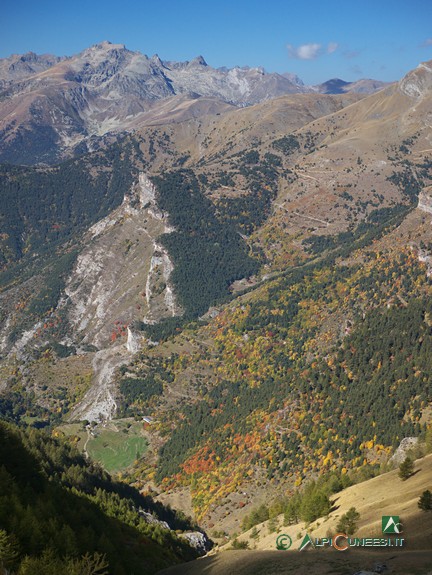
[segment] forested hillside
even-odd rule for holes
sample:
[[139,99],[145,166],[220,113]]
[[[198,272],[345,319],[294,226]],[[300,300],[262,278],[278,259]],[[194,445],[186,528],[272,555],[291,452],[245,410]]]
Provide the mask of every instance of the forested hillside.
[[[193,527],[185,518],[141,495],[135,489],[114,481],[96,465],[87,461],[68,444],[36,430],[26,431],[0,421],[0,572],[25,574],[44,573],[48,575],[57,575],[61,573],[97,575],[104,573],[127,575],[134,573],[151,574],[164,566],[194,558],[198,554],[184,539],[162,525],[161,521],[167,521],[172,529],[186,530]],[[141,509],[159,518],[159,523],[150,523],[139,513]]]
[[195,353],[185,352],[165,364],[165,380],[170,388],[194,367],[198,398],[180,409],[180,421],[171,432],[171,413],[160,415],[160,433],[169,435],[161,450],[155,478],[166,486],[190,484],[196,512],[202,517],[231,492],[255,479],[274,486],[281,482],[298,486],[311,477],[330,471],[342,473],[367,465],[380,465],[405,436],[418,436],[424,429],[423,415],[432,398],[428,362],[432,344],[430,284],[423,266],[411,251],[390,251],[385,252],[367,251],[357,263],[333,265],[334,259],[309,265],[287,274],[256,293],[231,304],[208,325],[189,337],[202,340]]
[[125,194],[129,190],[136,175],[132,161],[133,153],[131,141],[113,145],[103,153],[89,155],[84,159],[68,161],[53,168],[33,168],[4,165],[0,167],[2,206],[0,214],[0,224],[2,231],[0,250],[0,269],[30,253],[48,254],[62,243],[80,233],[121,203]]
[[228,289],[234,280],[249,276],[258,271],[259,264],[248,255],[248,246],[235,227],[218,219],[214,205],[201,191],[199,183],[192,171],[176,171],[154,178],[158,192],[158,206],[169,214],[169,220],[175,231],[161,236],[160,241],[168,250],[174,265],[174,270],[171,276],[180,303],[190,317],[202,314],[213,304],[228,294]]

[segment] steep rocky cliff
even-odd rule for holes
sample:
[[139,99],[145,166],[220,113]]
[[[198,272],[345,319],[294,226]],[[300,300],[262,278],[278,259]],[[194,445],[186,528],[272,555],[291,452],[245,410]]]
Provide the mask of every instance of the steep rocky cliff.
[[169,232],[166,217],[158,208],[155,200],[154,187],[145,174],[141,173],[130,196],[125,197],[123,204],[106,218],[92,226],[88,232],[91,239],[78,257],[74,271],[68,279],[65,292],[67,296],[65,303],[68,307],[70,321],[77,335],[82,335],[84,343],[103,348],[115,339],[119,327],[121,333],[133,321],[150,317],[149,321],[156,321],[176,312],[173,293],[169,281],[172,265],[167,254],[157,244],[156,239],[160,234]]
[[[79,252],[57,306],[47,313],[44,320],[39,320],[18,332],[18,337],[11,337],[16,324],[15,315],[20,299],[27,290],[31,290],[41,279],[36,275],[18,288],[11,287],[2,295],[3,319],[0,334],[1,351],[10,358],[17,356],[26,362],[39,355],[39,350],[55,341],[66,349],[76,349],[78,354],[90,355],[94,375],[92,385],[80,403],[74,409],[70,417],[95,421],[112,417],[116,409],[116,391],[112,384],[114,372],[121,365],[128,362],[145,342],[143,334],[133,326],[142,322],[155,323],[166,317],[181,314],[170,279],[173,265],[166,250],[158,244],[157,238],[172,231],[166,216],[157,205],[154,186],[146,174],[141,172],[132,188],[125,196],[122,204],[103,219],[91,226],[81,239]],[[50,328],[59,321],[63,322],[62,335],[50,336]]]

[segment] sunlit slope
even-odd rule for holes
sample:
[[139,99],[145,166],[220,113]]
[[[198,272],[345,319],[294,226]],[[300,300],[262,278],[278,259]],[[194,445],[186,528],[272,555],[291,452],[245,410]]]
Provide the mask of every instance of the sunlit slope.
[[[402,524],[406,550],[430,550],[432,537],[432,512],[421,511],[418,506],[419,496],[427,489],[432,490],[432,454],[416,461],[414,473],[411,477],[404,481],[399,478],[399,468],[345,489],[331,497],[333,508],[328,517],[318,519],[308,526],[304,523],[288,526],[283,526],[283,516],[279,516],[279,533],[286,533],[293,538],[293,551],[299,547],[299,536],[309,533],[314,538],[321,538],[337,531],[336,527],[339,520],[351,507],[355,507],[360,515],[355,537],[382,537],[381,520],[383,515],[398,515]],[[274,550],[277,533],[269,533],[267,521],[258,526],[259,536],[256,540],[250,537],[251,530],[239,536],[239,540],[248,541],[251,548]]]
[[[307,527],[302,523],[294,526],[283,526],[283,516],[279,517],[279,529],[269,535],[267,522],[258,525],[259,538],[250,538],[251,530],[239,536],[239,541],[247,541],[252,549],[241,551],[229,551],[230,543],[212,556],[162,571],[159,575],[232,575],[276,575],[290,573],[301,575],[317,574],[321,575],[352,574],[360,570],[372,570],[375,563],[385,563],[393,574],[410,575],[430,573],[432,562],[431,540],[432,536],[432,512],[421,512],[417,505],[418,499],[423,491],[432,487],[432,454],[415,462],[415,474],[403,482],[398,476],[398,469],[346,489],[334,496],[334,509],[327,518],[322,518]],[[361,515],[355,537],[381,537],[381,519],[383,515],[399,515],[406,543],[403,549],[373,551],[369,549],[349,550],[343,553],[332,549],[327,551],[319,550],[298,551],[302,536],[308,532],[313,538],[327,537],[330,532],[335,533],[338,518],[354,506]],[[276,551],[276,537],[282,533],[290,535],[293,541],[291,551]]]

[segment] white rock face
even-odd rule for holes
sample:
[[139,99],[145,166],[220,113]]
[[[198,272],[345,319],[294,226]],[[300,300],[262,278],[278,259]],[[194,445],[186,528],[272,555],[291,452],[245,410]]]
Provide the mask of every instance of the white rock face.
[[197,549],[200,553],[205,554],[211,547],[208,539],[204,533],[198,532],[189,532],[185,533],[181,533],[179,536],[187,540],[191,546]]
[[121,206],[106,218],[95,224],[89,231],[90,241],[78,258],[73,272],[69,278],[65,290],[67,298],[62,303],[69,311],[69,320],[77,335],[81,336],[83,344],[91,344],[100,350],[95,355],[93,366],[95,375],[94,383],[72,415],[72,419],[77,418],[98,421],[111,418],[116,411],[115,390],[112,383],[115,370],[130,360],[130,355],[138,352],[142,346],[142,334],[133,331],[129,324],[144,315],[141,309],[145,309],[145,320],[154,323],[164,317],[172,316],[179,312],[169,281],[173,266],[166,251],[155,239],[160,235],[169,231],[165,216],[157,206],[155,188],[146,174],[141,173],[136,184]]
[[77,407],[72,412],[69,419],[72,421],[76,419],[82,420],[85,419],[97,422],[110,419],[114,416],[117,406],[115,398],[116,392],[112,381],[115,370],[120,366],[128,362],[130,358],[129,353],[122,344],[117,346],[99,351],[95,355],[93,361],[94,379],[93,384]]
[[155,204],[155,188],[151,181],[145,173],[140,173],[139,176],[140,203],[142,209],[146,204]]
[[[131,356],[141,349],[143,342],[142,334],[132,329],[133,322],[144,317],[153,322],[174,315],[180,311],[176,305],[174,292],[169,282],[173,267],[167,252],[156,240],[160,235],[172,231],[167,223],[167,216],[157,206],[155,187],[146,174],[141,173],[132,190],[126,195],[122,204],[107,217],[93,225],[83,239],[84,246],[66,283],[64,292],[56,309],[66,315],[70,328],[70,338],[64,343],[76,346],[79,354],[94,352],[93,361],[94,376],[92,386],[71,415],[71,419],[84,419],[99,421],[112,418],[117,408],[115,387],[113,383],[114,373],[118,367],[129,362]],[[41,322],[24,332],[12,347],[7,337],[13,321],[7,317],[2,320],[2,331],[0,335],[0,348],[4,351],[14,353],[19,357],[26,355],[34,336],[42,326]],[[145,342],[155,346],[157,342]]]
[[[151,323],[180,313],[170,280],[173,265],[166,250],[156,241],[159,236],[172,230],[167,223],[167,216],[157,206],[155,187],[146,174],[141,173],[132,190],[126,195],[122,204],[107,217],[93,225],[83,239],[84,246],[75,263],[74,269],[66,281],[65,290],[56,309],[67,315],[70,337],[65,343],[76,347],[79,353],[94,353],[93,362],[94,376],[92,386],[71,415],[71,419],[84,419],[99,421],[112,418],[116,410],[116,391],[113,380],[116,369],[130,360],[131,355],[137,353],[143,345],[142,334],[131,327],[134,321],[144,318]],[[19,357],[26,355],[34,336],[42,326],[41,321],[23,333],[13,346],[7,339],[12,320],[5,317],[2,322],[2,331],[0,335],[0,346],[4,351],[14,353]],[[145,342],[154,346],[157,342]]]
[[[153,321],[172,314],[173,307],[171,291],[162,290],[159,299],[166,297],[170,305],[165,309],[156,303],[157,298],[152,295],[153,275],[157,270],[166,286],[172,269],[172,265],[166,253],[156,254],[156,237],[167,232],[166,217],[158,208],[155,197],[155,188],[145,173],[141,173],[137,182],[130,194],[126,196],[121,206],[108,216],[91,227],[89,233],[91,240],[78,258],[73,272],[67,282],[65,291],[68,297],[69,319],[76,331],[84,335],[83,343],[94,345],[100,349],[109,345],[112,339],[126,332],[126,327],[134,320],[144,316],[139,310],[144,307],[145,313],[150,313]],[[157,219],[153,214],[159,210]]]
[[169,524],[165,521],[160,520],[155,517],[150,513],[147,512],[140,509],[139,511],[139,515],[144,518],[145,521],[150,524],[158,525],[163,528],[169,530],[171,530]]
[[404,460],[408,451],[414,447],[418,442],[418,438],[414,437],[408,437],[403,439],[393,455],[389,461],[399,464]]
[[156,242],[154,242],[154,254],[151,259],[151,262],[146,284],[146,296],[148,307],[148,311],[144,318],[144,323],[154,324],[162,317],[174,316],[180,314],[181,310],[177,304],[174,292],[169,282],[174,267],[165,248]]
[[432,256],[429,252],[425,250],[419,249],[418,256],[418,260],[426,265],[427,269],[426,273],[428,278],[432,277]]
[[128,325],[127,332],[128,336],[127,337],[126,347],[129,352],[129,353],[134,354],[138,352],[141,348],[142,346],[142,338],[140,334],[132,331]]
[[[12,348],[11,352],[17,354],[17,357],[21,357],[23,351],[24,351],[25,347],[34,336],[38,329],[42,327],[42,323],[38,322],[34,327],[26,331],[22,334],[20,339],[16,342]],[[5,341],[6,343],[6,338]]]
[[432,62],[421,63],[415,70],[410,72],[400,81],[399,86],[400,90],[407,96],[418,99],[422,98],[430,94],[432,87]]
[[2,335],[0,341],[0,351],[3,351],[2,352],[6,350],[8,346],[8,333],[12,320],[12,315],[9,315],[6,320],[3,326],[2,327]]
[[419,196],[418,205],[417,207],[422,211],[432,214],[432,194],[431,196],[432,189],[428,188],[428,191],[424,191],[420,192]]

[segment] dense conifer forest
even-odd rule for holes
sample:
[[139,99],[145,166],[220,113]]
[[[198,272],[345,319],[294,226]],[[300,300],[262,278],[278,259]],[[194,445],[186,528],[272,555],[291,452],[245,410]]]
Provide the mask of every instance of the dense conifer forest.
[[34,429],[28,431],[0,421],[0,570],[7,568],[9,573],[25,574],[44,573],[51,575],[63,573],[96,575],[103,573],[126,575],[133,573],[151,574],[167,565],[196,557],[196,552],[173,531],[168,530],[160,524],[147,522],[139,513],[140,509],[153,514],[162,521],[167,521],[173,529],[187,530],[194,527],[186,518],[144,496],[128,485],[114,481],[96,465],[87,461],[70,444]]
[[173,232],[164,235],[159,239],[168,250],[174,265],[174,270],[171,279],[176,289],[180,305],[184,308],[187,316],[192,317],[204,313],[208,307],[228,294],[228,287],[236,279],[249,276],[258,270],[259,264],[249,256],[247,245],[233,226],[218,219],[214,205],[200,190],[200,185],[193,172],[181,170],[153,178],[158,191],[158,204],[162,210],[169,214],[169,222],[176,228]]
[[136,171],[132,162],[132,146],[129,142],[113,145],[103,154],[96,153],[81,159],[70,160],[51,168],[14,166],[5,164],[0,166],[2,206],[0,217],[0,227],[2,231],[0,247],[0,269],[30,253],[47,254],[67,240],[72,238],[106,215],[111,210],[120,204],[125,194],[130,188],[136,176]]

